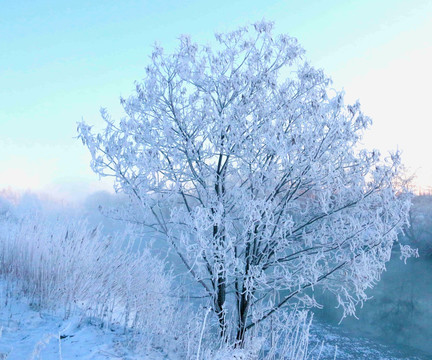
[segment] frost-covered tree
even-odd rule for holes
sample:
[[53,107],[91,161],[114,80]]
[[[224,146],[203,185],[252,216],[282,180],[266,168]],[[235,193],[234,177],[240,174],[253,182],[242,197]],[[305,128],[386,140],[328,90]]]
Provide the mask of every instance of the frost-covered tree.
[[[379,280],[399,231],[406,221],[410,201],[397,193],[394,184],[400,161],[398,153],[381,160],[377,151],[360,150],[358,144],[363,132],[370,124],[370,119],[362,114],[358,103],[346,107],[342,94],[330,88],[330,79],[303,60],[304,52],[295,38],[284,35],[274,36],[271,23],[261,22],[226,34],[217,34],[215,46],[199,46],[186,36],[181,37],[179,49],[170,55],[156,45],[144,79],[136,85],[136,94],[122,101],[127,116],[116,123],[102,110],[107,126],[102,133],[94,134],[88,125],[80,122],[78,129],[80,137],[92,155],[92,168],[97,174],[115,176],[117,190],[124,192],[138,203],[144,214],[142,221],[165,239],[182,261],[188,272],[209,299],[223,338],[242,343],[247,332],[285,307],[307,308],[315,305],[313,291],[319,287],[334,294],[346,315],[354,313],[356,304],[367,299],[365,291]],[[410,256],[410,249],[404,248],[404,256]]]

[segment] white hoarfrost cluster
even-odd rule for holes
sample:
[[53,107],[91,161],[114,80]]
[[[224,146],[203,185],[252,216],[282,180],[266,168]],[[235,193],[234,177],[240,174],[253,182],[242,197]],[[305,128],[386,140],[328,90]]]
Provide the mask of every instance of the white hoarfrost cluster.
[[365,291],[378,281],[402,226],[406,223],[410,200],[394,186],[400,164],[399,154],[394,154],[383,160],[377,151],[360,150],[358,145],[364,131],[370,124],[370,119],[361,113],[359,104],[345,105],[342,93],[330,88],[330,79],[303,60],[304,51],[293,37],[272,34],[272,24],[264,22],[226,34],[217,34],[215,47],[197,45],[184,35],[176,52],[167,55],[161,47],[155,47],[144,79],[136,84],[136,93],[122,102],[127,115],[116,123],[102,110],[107,128],[97,135],[84,122],[78,125],[79,136],[91,152],[93,170],[101,175],[115,176],[117,190],[128,194],[143,210],[142,222],[170,244],[192,279],[201,287],[203,299],[210,304],[222,338],[231,343],[243,344],[248,336],[283,308],[302,309],[316,305],[313,294],[318,287],[334,294],[347,315],[354,313],[356,304],[367,299]]

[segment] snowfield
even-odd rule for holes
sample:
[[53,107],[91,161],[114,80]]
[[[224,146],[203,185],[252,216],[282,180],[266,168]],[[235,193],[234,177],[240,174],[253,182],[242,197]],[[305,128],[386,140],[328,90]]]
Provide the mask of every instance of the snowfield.
[[[0,344],[0,359],[16,360],[33,359],[53,360],[68,359],[106,360],[111,359],[143,359],[143,354],[137,355],[128,349],[126,338],[120,329],[102,329],[97,325],[96,320],[82,318],[75,316],[65,320],[53,313],[36,311],[22,300],[17,299],[12,303],[5,305],[3,301],[0,313],[0,327],[1,331]],[[157,354],[153,353],[148,359],[158,359]]]
[[81,324],[80,318],[74,318],[64,321],[60,318],[46,313],[40,313],[32,310],[23,304],[18,304],[10,308],[3,308],[1,313],[2,335],[0,342],[0,353],[1,359],[93,359],[107,359],[132,358],[125,354],[119,334],[107,332],[89,324]]
[[[131,346],[131,339],[125,336],[122,328],[101,328],[98,324],[98,319],[85,318],[77,316],[73,316],[64,321],[61,316],[45,311],[38,311],[29,306],[24,298],[12,298],[5,304],[5,292],[4,283],[1,283],[0,335],[0,360],[67,360],[72,359],[95,360],[138,360],[180,359],[176,354],[164,355],[155,349],[148,351],[132,351]],[[378,344],[364,338],[354,339],[340,333],[339,329],[314,321],[310,347],[314,347],[313,356],[321,352],[321,360],[333,360],[336,352],[336,359],[347,360],[355,359],[406,360],[427,360],[426,356],[411,356],[398,350]],[[324,341],[324,346],[319,345]]]
[[[5,304],[5,289],[4,282],[0,282],[1,307],[0,312],[0,360],[63,360],[72,359],[95,360],[151,360],[168,359],[166,355],[154,348],[148,351],[144,349],[137,350],[134,338],[124,333],[124,328],[119,326],[103,327],[100,319],[78,316],[72,316],[65,320],[62,316],[46,310],[40,311],[31,307],[26,298],[10,297],[7,304]],[[170,359],[179,359],[175,354],[171,354]]]

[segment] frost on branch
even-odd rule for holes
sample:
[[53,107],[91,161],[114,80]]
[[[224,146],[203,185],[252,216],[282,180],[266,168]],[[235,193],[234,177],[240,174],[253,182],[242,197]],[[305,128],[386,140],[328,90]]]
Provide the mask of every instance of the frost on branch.
[[403,260],[406,264],[407,259],[411,257],[419,257],[418,249],[414,249],[407,245],[400,244],[400,254],[401,252],[400,259]]
[[161,47],[156,47],[143,80],[136,84],[136,94],[122,101],[127,116],[116,124],[103,112],[108,127],[96,136],[85,123],[79,124],[79,134],[93,156],[92,167],[98,174],[115,176],[117,189],[129,195],[146,212],[141,221],[169,243],[212,306],[222,337],[243,342],[246,332],[270,317],[283,307],[307,308],[316,304],[313,293],[318,287],[334,293],[346,315],[354,313],[356,304],[367,299],[366,291],[379,280],[399,231],[407,219],[409,199],[393,184],[399,170],[399,154],[381,160],[377,151],[359,150],[358,143],[371,120],[361,112],[359,103],[346,107],[342,94],[329,89],[330,79],[302,59],[304,52],[295,38],[284,35],[274,36],[271,24],[260,23],[226,34],[217,34],[215,47],[197,45],[188,37],[181,37],[178,51],[166,55]]

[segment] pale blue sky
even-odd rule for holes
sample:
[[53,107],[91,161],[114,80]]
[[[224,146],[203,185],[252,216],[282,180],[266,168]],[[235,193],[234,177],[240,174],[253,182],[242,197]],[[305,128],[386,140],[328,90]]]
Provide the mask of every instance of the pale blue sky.
[[100,124],[99,107],[106,107],[116,117],[122,116],[118,98],[132,93],[134,81],[142,77],[152,44],[156,41],[169,50],[176,46],[178,36],[183,33],[191,34],[195,41],[212,42],[214,32],[226,31],[264,18],[275,21],[277,31],[297,37],[306,50],[311,63],[322,68],[334,79],[336,88],[345,88],[348,100],[360,99],[364,109],[374,120],[373,129],[365,140],[367,146],[385,150],[399,148],[404,151],[405,163],[418,173],[418,182],[424,186],[432,184],[432,142],[431,138],[432,118],[430,109],[432,75],[432,1],[368,1],[256,1],[252,0],[207,2],[203,1],[60,1],[0,0],[0,187],[40,190],[72,198],[110,185],[98,183],[98,178],[90,171],[88,151],[76,140],[76,122],[84,118],[86,122]]

